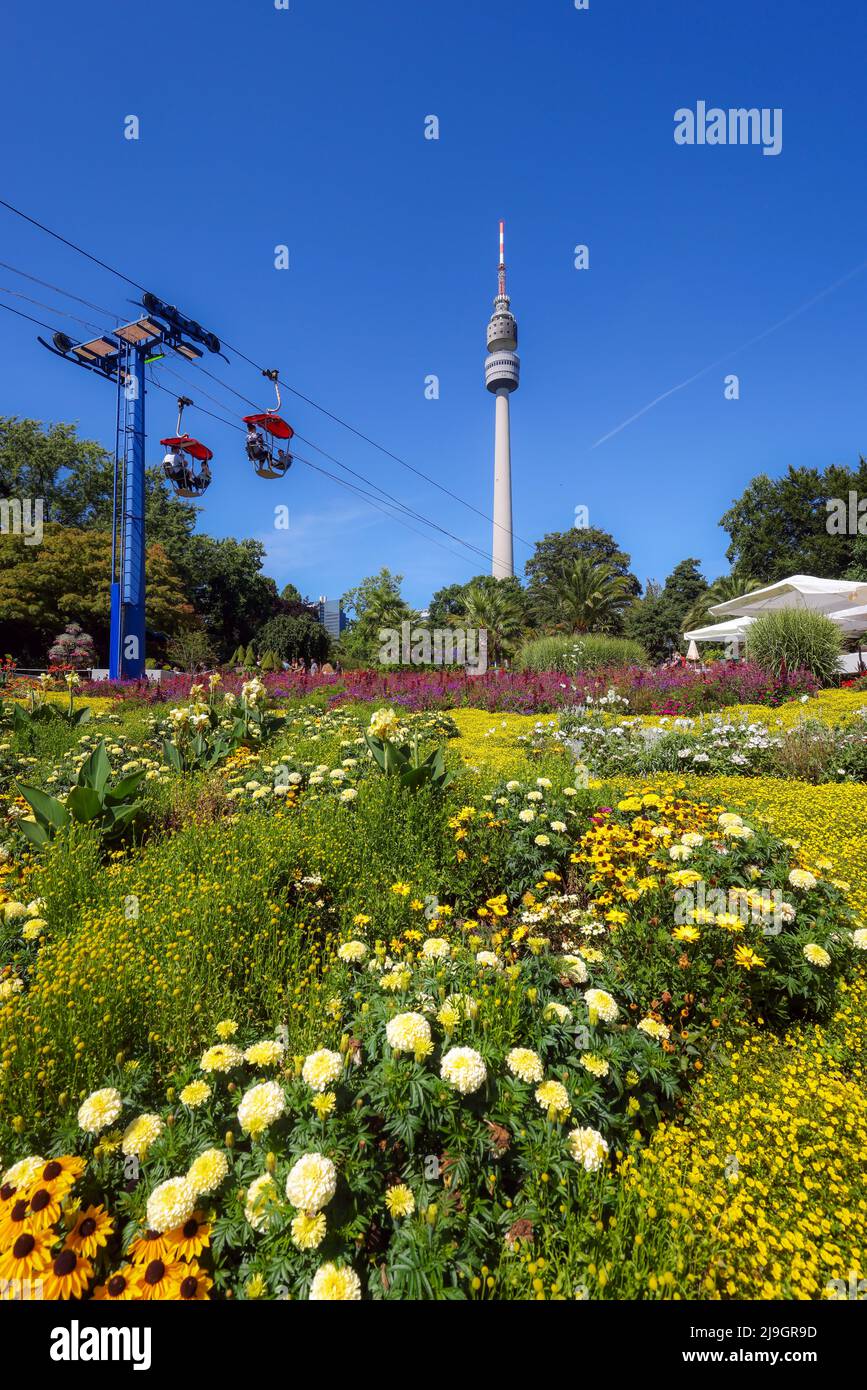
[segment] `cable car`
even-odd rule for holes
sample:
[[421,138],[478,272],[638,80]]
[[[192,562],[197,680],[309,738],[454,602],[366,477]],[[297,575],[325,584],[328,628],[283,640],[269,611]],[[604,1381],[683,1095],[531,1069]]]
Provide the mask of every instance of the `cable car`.
[[184,408],[193,404],[192,399],[182,396],[178,400],[178,419],[176,436],[164,438],[160,442],[167,450],[163,463],[164,472],[177,497],[195,500],[206,491],[211,481],[210,461],[214,453],[200,441],[181,431]]
[[281,402],[277,370],[265,370],[262,374],[274,383],[277,399],[277,406],[274,410],[242,417],[247,428],[246,451],[257,475],[265,479],[283,478],[292,465],[293,457],[288,448],[276,448],[276,441],[288,441],[294,436],[294,430],[279,414]]

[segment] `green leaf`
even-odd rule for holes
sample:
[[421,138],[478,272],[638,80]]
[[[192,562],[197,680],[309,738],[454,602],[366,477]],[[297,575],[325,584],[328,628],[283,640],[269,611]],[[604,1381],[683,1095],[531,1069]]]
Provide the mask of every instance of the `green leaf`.
[[38,789],[18,784],[18,790],[31,807],[39,822],[51,826],[54,830],[66,826],[69,822],[69,815],[62,803]]
[[104,801],[110,805],[115,805],[133,795],[137,790],[145,775],[144,771],[138,771],[131,774],[106,791]]
[[91,787],[102,795],[111,771],[110,764],[103,739],[83,765],[79,773],[78,785]]
[[77,785],[70,790],[67,799],[67,806],[75,820],[81,822],[91,821],[100,816],[103,811],[103,799],[93,787],[81,785]]
[[24,820],[18,821],[19,828],[34,845],[41,846],[50,840],[51,834],[41,823]]

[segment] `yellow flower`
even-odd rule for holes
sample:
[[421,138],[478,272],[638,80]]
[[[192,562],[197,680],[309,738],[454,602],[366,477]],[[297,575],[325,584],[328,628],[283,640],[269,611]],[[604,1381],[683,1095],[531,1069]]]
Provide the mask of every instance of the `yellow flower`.
[[412,1192],[406,1184],[396,1184],[387,1189],[385,1200],[388,1211],[393,1217],[398,1218],[409,1216],[415,1211],[415,1200]]
[[741,967],[747,970],[763,967],[766,963],[764,959],[760,958],[752,949],[744,945],[740,945],[735,949],[734,958],[736,964]]

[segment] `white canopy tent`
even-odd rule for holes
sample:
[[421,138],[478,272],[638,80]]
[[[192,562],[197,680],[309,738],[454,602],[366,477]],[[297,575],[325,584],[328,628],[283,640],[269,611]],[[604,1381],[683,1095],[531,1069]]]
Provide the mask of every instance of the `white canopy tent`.
[[740,642],[745,640],[746,633],[754,618],[748,617],[741,617],[687,631],[683,635],[685,641],[706,642],[717,643],[725,645],[731,642]]
[[867,585],[843,580],[830,580],[804,575],[795,575],[776,583],[713,606],[708,611],[721,616],[756,616],[765,611],[784,608],[806,608],[832,615],[848,606],[867,604]]
[[842,628],[844,632],[850,635],[854,635],[867,632],[867,604],[858,604],[850,608],[829,612],[828,617]]

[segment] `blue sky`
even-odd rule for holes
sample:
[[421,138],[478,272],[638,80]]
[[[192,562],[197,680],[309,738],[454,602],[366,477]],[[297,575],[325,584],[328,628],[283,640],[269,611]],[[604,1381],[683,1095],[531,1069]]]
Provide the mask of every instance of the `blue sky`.
[[[497,219],[506,217],[509,287],[521,328],[522,386],[512,402],[514,528],[526,542],[570,526],[579,503],[631,553],[638,576],[661,579],[688,553],[700,557],[710,578],[726,569],[719,517],[756,472],[855,460],[867,443],[864,396],[867,259],[863,79],[867,10],[855,0],[734,0],[714,6],[595,0],[582,12],[569,0],[291,1],[287,12],[264,0],[71,6],[50,1],[10,12],[0,110],[6,141],[2,195],[161,295],[488,515],[492,504],[493,402],[484,389],[485,328],[496,286]],[[200,525],[215,535],[258,535],[268,546],[268,572],[308,593],[336,595],[385,563],[406,576],[405,595],[421,606],[435,588],[487,568],[461,547],[414,534],[300,463],[282,483],[255,479],[243,455],[241,435],[192,412],[188,423],[215,449],[214,480]],[[35,344],[32,326],[0,312],[1,413],[78,422],[82,434],[114,444],[111,388],[52,358]],[[289,395],[283,412],[303,435],[455,534],[489,552],[490,524]],[[0,209],[0,259],[130,318],[129,287]],[[759,147],[676,146],[673,112],[697,104],[783,108],[783,152],[767,158]],[[270,387],[233,356],[205,364],[241,392],[271,404]],[[177,363],[202,406],[233,416],[247,409],[226,391]],[[159,435],[175,430],[171,397],[149,392],[149,460],[159,460]],[[0,269],[0,284],[91,318],[90,312]],[[713,363],[711,369],[597,445],[643,407]],[[0,299],[75,333],[75,324],[4,294]],[[740,400],[724,400],[723,377],[739,374]],[[573,268],[575,245],[590,246],[590,270]],[[274,246],[289,246],[290,270],[274,270]],[[274,506],[290,507],[289,531],[274,529]],[[124,117],[139,116],[140,140],[124,140]],[[425,116],[440,118],[440,140],[424,140]],[[424,399],[427,375],[440,377],[440,400]],[[845,276],[845,282],[791,319],[787,317]],[[517,567],[531,551],[516,539]]]

